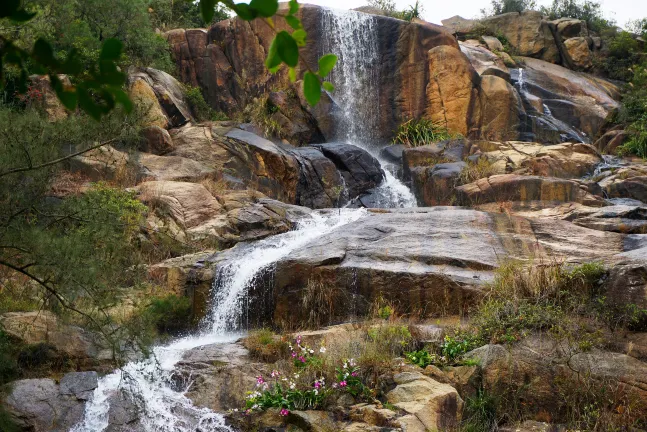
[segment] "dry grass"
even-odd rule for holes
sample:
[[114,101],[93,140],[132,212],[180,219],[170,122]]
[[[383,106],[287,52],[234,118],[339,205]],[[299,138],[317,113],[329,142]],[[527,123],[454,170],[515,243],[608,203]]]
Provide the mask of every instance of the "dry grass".
[[489,177],[495,174],[495,170],[493,164],[489,159],[482,157],[475,162],[468,162],[466,167],[462,171],[459,180],[461,184],[466,184],[471,183],[480,179]]
[[51,188],[51,194],[56,197],[63,198],[71,196],[78,196],[87,191],[90,185],[90,179],[80,173],[65,171],[61,171],[52,179]]

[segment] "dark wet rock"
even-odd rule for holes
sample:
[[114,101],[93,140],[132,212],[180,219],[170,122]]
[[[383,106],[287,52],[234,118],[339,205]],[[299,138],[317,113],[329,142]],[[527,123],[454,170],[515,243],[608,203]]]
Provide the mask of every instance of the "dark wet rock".
[[108,426],[105,432],[134,432],[140,430],[142,426],[139,422],[140,418],[140,412],[138,406],[127,391],[123,389],[119,389],[109,397]]
[[379,161],[364,150],[352,145],[340,143],[327,143],[325,144],[317,144],[312,146],[319,150],[329,159],[333,162],[344,179],[346,191],[350,197],[356,197],[364,192],[377,186],[384,180],[384,173],[381,168]]
[[453,204],[455,200],[454,191],[455,187],[460,183],[460,178],[463,171],[468,165],[464,162],[454,162],[437,164],[431,167],[416,167],[411,170],[412,182],[411,180],[412,191],[416,197],[418,204],[422,206],[449,205]]
[[[623,263],[612,267],[603,288],[609,307],[616,307],[620,309],[637,307],[638,308],[647,309],[647,256],[644,256],[642,260],[638,259],[633,262]],[[647,315],[635,317],[641,322],[631,323],[638,327],[640,324],[647,325]]]
[[298,96],[293,93],[289,94],[283,90],[278,92],[271,92],[268,97],[268,104],[274,112],[270,116],[272,120],[276,121],[280,128],[280,136],[292,144],[297,146],[315,143],[325,142],[325,138],[319,128],[316,120],[310,112],[302,109]]
[[64,375],[59,386],[52,379],[29,379],[16,381],[11,384],[10,390],[3,403],[15,423],[26,430],[32,430],[36,432],[67,432],[83,418],[85,402],[97,386],[97,372],[82,372],[80,373],[71,373]]
[[297,186],[297,191],[296,202],[300,205],[312,208],[325,208],[336,207],[346,199],[345,192],[344,181],[334,162],[328,158],[318,149],[305,147],[292,150],[299,164],[300,172],[299,182]]

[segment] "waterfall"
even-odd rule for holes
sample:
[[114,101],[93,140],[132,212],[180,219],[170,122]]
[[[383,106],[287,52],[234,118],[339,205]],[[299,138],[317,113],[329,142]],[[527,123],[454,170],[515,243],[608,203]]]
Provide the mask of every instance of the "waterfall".
[[331,53],[337,55],[338,61],[329,78],[335,86],[335,91],[330,95],[338,108],[335,114],[335,124],[334,139],[340,141],[355,145],[369,152],[379,161],[385,173],[385,180],[374,193],[378,196],[374,201],[381,207],[416,207],[416,199],[408,188],[396,178],[392,169],[379,155],[380,136],[378,132],[380,127],[380,53],[377,20],[373,15],[352,11],[325,9],[322,12],[322,33],[328,37],[321,42],[322,54]]
[[233,250],[227,261],[218,265],[218,276],[214,282],[213,307],[202,332],[194,336],[182,338],[168,345],[155,347],[152,356],[144,360],[130,362],[122,368],[101,378],[91,400],[86,405],[83,421],[72,428],[70,432],[100,432],[109,427],[110,405],[118,391],[123,392],[127,398],[135,402],[140,416],[141,432],[228,432],[233,431],[226,424],[223,416],[208,409],[195,407],[185,395],[188,388],[179,388],[173,377],[174,368],[188,350],[196,347],[217,343],[231,342],[240,337],[239,331],[246,330],[238,325],[239,319],[242,315],[247,291],[251,284],[276,262],[294,250],[307,244],[317,238],[366,215],[365,209],[339,209],[325,213],[314,212],[310,217],[302,220],[295,230],[268,238]]

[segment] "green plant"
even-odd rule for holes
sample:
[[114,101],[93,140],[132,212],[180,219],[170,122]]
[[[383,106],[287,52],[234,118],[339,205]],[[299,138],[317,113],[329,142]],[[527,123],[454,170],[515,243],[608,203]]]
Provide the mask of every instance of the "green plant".
[[183,333],[189,329],[193,321],[192,306],[189,298],[179,296],[172,294],[166,296],[152,299],[145,312],[160,334],[168,334],[175,335]]
[[258,329],[250,332],[243,342],[244,346],[249,350],[251,356],[267,362],[277,361],[285,351],[285,342],[279,336],[269,329]]
[[430,365],[439,363],[435,355],[430,353],[425,349],[421,350],[415,351],[405,353],[405,357],[409,362],[418,366],[422,368],[425,368]]
[[541,11],[552,19],[565,18],[573,18],[582,20],[587,22],[588,28],[597,32],[604,30],[613,26],[613,21],[605,19],[600,2],[592,0],[554,0],[550,7],[542,7]]
[[282,127],[273,114],[279,111],[277,107],[270,103],[267,96],[262,96],[246,106],[244,113],[245,117],[253,124],[262,130],[263,134],[268,137],[275,137],[282,138],[283,134]]
[[18,377],[19,375],[15,342],[11,340],[9,336],[0,328],[0,387]]
[[201,90],[199,87],[195,87],[185,84],[184,87],[186,99],[190,106],[193,115],[199,122],[212,121],[221,121],[229,119],[224,113],[216,111],[210,107],[204,98]]
[[493,396],[488,393],[483,389],[479,389],[474,397],[466,397],[463,412],[463,419],[460,427],[461,432],[486,432],[495,430],[497,423],[497,412],[500,402]]
[[422,118],[423,119],[411,119],[403,123],[399,126],[392,144],[401,144],[410,147],[416,147],[454,138],[455,136],[449,133],[447,129],[441,125],[430,120]]
[[492,162],[486,157],[481,157],[475,162],[468,161],[466,166],[462,170],[458,181],[462,184],[468,184],[480,179],[489,177],[495,174],[496,172]]
[[537,5],[535,0],[491,0],[491,11],[481,10],[484,16],[498,15],[506,13],[515,12],[522,12],[528,10],[532,10],[536,9]]

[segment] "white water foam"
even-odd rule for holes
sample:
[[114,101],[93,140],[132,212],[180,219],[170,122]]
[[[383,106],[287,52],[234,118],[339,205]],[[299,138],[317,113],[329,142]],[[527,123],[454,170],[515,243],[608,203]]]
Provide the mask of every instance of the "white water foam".
[[188,350],[196,347],[217,343],[224,343],[236,340],[241,335],[231,332],[242,330],[237,325],[242,312],[248,287],[267,269],[294,250],[339,227],[359,219],[368,213],[362,209],[338,209],[325,214],[315,213],[298,223],[297,229],[257,242],[243,254],[233,254],[231,259],[219,265],[219,288],[214,295],[213,309],[210,315],[208,329],[199,335],[180,339],[168,345],[154,348],[152,356],[144,360],[129,363],[121,369],[101,378],[91,400],[86,405],[83,421],[72,428],[70,432],[102,432],[109,426],[110,404],[119,390],[138,407],[140,426],[137,430],[145,432],[227,432],[232,431],[226,424],[223,416],[208,409],[195,407],[185,395],[188,385],[180,389],[173,379],[174,368]]

